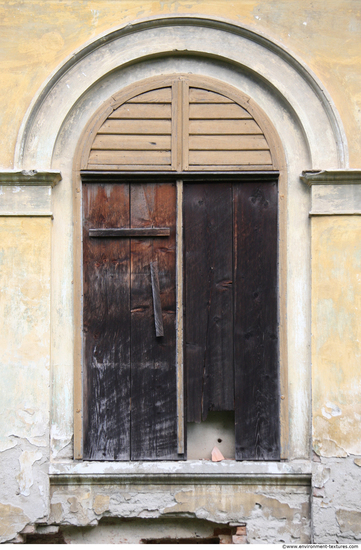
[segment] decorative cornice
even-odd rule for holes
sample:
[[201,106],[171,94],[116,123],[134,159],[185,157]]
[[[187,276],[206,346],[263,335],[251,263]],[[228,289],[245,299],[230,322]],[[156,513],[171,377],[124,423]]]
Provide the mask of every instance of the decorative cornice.
[[260,485],[269,485],[306,486],[310,486],[311,482],[311,474],[257,474],[221,473],[213,474],[187,473],[181,474],[151,473],[135,474],[50,474],[50,485],[122,485],[126,484],[139,485],[151,484],[162,485]]
[[315,170],[303,171],[300,177],[301,180],[309,186],[316,185],[331,185],[354,184],[361,184],[361,170],[357,169],[350,169],[346,170],[342,169],[337,170]]
[[62,178],[61,173],[56,171],[39,172],[35,170],[23,170],[21,171],[0,171],[0,185],[37,186],[47,186],[54,187]]

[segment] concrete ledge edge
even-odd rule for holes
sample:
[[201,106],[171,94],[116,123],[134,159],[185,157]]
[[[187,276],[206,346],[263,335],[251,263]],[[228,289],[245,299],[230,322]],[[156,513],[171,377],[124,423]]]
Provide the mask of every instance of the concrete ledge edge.
[[197,485],[201,484],[214,485],[268,485],[307,486],[311,486],[311,474],[227,474],[222,473],[212,474],[159,474],[50,474],[50,485],[81,485],[85,484],[96,485],[152,484],[163,485],[184,485],[193,484]]
[[36,170],[25,170],[19,171],[13,170],[15,171],[0,171],[0,185],[18,185],[41,186],[47,186],[54,187],[57,183],[61,181],[62,177],[60,172],[56,171],[39,172]]
[[300,179],[310,187],[313,185],[320,185],[361,184],[361,169],[352,169],[344,170],[340,169],[338,170],[315,170],[303,171],[301,175],[300,174]]

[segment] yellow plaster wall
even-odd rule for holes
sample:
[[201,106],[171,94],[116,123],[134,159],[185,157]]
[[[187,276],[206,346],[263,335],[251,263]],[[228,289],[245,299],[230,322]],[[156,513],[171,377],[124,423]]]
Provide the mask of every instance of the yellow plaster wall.
[[195,14],[212,17],[224,17],[241,25],[245,25],[278,41],[304,61],[319,77],[332,97],[341,115],[349,141],[351,166],[358,167],[360,163],[361,141],[353,138],[359,131],[361,123],[361,5],[358,0],[255,0],[161,0],[45,0],[24,0],[20,1],[0,0],[0,69],[1,73],[0,92],[1,109],[0,122],[1,129],[0,168],[11,168],[13,164],[15,141],[22,120],[29,105],[37,90],[62,61],[76,49],[102,32],[148,17],[160,17],[168,15]]
[[[13,218],[0,218],[0,372],[1,386],[0,409],[1,424],[0,441],[0,451],[15,447],[22,438],[39,447],[48,446],[50,341],[50,218],[11,217]],[[27,481],[19,479],[20,489]]]
[[313,402],[313,440],[315,452],[323,456],[361,455],[361,386],[360,363],[361,318],[361,216],[330,216],[312,218],[312,366],[313,378],[312,382]]

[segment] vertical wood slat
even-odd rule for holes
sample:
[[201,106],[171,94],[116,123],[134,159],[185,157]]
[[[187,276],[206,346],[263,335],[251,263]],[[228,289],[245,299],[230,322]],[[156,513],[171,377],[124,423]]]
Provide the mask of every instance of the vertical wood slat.
[[186,171],[189,170],[189,86],[187,82],[183,82],[183,86],[182,109],[183,113],[182,118],[183,131],[182,148],[182,169]]
[[199,422],[206,419],[209,411],[234,410],[233,339],[233,278],[232,267],[233,263],[232,214],[232,183],[214,183],[211,185],[190,183],[184,185],[184,230],[185,252],[185,302],[186,306],[185,325],[185,360],[187,371],[187,413],[188,421]]
[[235,259],[235,281],[234,298],[236,306],[235,311],[234,354],[236,362],[235,367],[235,408],[236,460],[278,460],[280,455],[278,348],[277,289],[277,210],[278,196],[276,183],[250,184],[234,184],[234,230],[236,242]]
[[173,84],[172,89],[172,146],[171,150],[172,158],[172,170],[181,171],[182,167],[182,148],[183,138],[182,115],[182,111],[179,107],[182,102],[182,94],[183,82],[177,79]]
[[176,226],[176,333],[176,358],[177,380],[177,434],[178,454],[183,455],[185,452],[184,405],[185,407],[184,394],[184,364],[183,341],[184,334],[183,325],[183,232],[183,181],[179,179],[176,183],[177,189],[177,203]]
[[83,184],[83,214],[84,218],[83,237],[83,269],[84,311],[83,315],[84,361],[84,445],[83,458],[91,460],[129,460],[130,434],[130,358],[129,353],[130,335],[129,292],[130,260],[129,239],[89,239],[89,227],[102,227],[106,224],[116,227],[129,225],[129,186],[108,184]]
[[[131,227],[167,226],[172,228],[168,239],[132,239],[131,244],[131,413],[131,460],[177,459],[177,428],[176,407],[177,399],[175,347],[176,343],[175,320],[175,229],[176,193],[174,184],[132,184],[131,189]],[[153,261],[158,261],[164,328],[164,338],[154,338],[154,317],[152,311],[152,295],[149,264]]]
[[155,331],[156,337],[160,337],[164,336],[164,332],[162,314],[162,310],[161,305],[159,284],[158,265],[157,261],[150,262],[151,279],[153,302],[154,319],[155,325]]

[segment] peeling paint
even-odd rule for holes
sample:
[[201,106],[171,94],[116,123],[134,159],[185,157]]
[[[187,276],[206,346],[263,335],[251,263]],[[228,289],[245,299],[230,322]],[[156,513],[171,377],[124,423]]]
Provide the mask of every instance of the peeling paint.
[[33,474],[32,467],[35,462],[41,460],[43,456],[40,451],[24,451],[21,455],[19,459],[20,467],[20,472],[17,478],[19,484],[19,488],[20,494],[26,496],[30,496],[30,489],[33,484]]
[[22,509],[18,507],[8,504],[0,503],[0,542],[6,542],[10,540],[16,536],[25,526],[28,523],[29,519],[24,513]]
[[[265,486],[233,485],[190,485],[183,486],[169,485],[165,486],[129,484],[121,485],[53,485],[51,500],[51,518],[57,518],[57,522],[80,526],[92,525],[104,515],[108,518],[148,519],[185,517],[213,523],[239,525],[248,522],[252,527],[249,542],[263,541],[267,532],[269,536],[268,542],[293,541],[310,542],[309,497],[309,488],[305,486],[272,488]],[[272,524],[272,535],[268,530]]]

